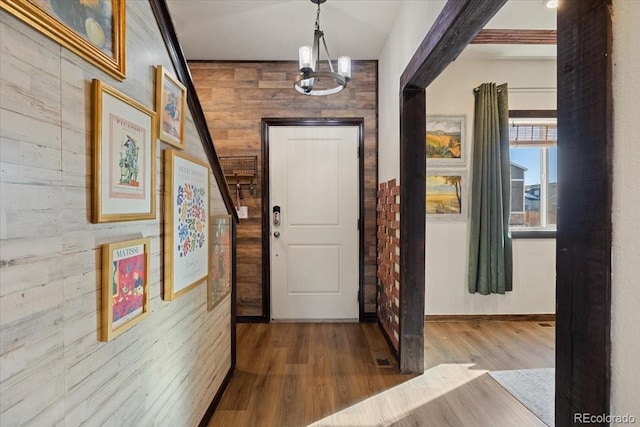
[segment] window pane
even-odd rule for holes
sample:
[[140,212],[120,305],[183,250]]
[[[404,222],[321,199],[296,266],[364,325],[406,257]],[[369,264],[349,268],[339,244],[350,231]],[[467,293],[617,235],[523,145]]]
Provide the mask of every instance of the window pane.
[[[512,209],[513,213],[510,219],[510,225],[520,227],[540,227],[541,223],[540,212],[540,190],[541,174],[540,170],[541,160],[541,152],[542,148],[538,147],[510,147],[512,179],[524,173],[524,187],[518,191],[523,192],[524,206],[524,213],[517,214],[513,207],[514,196],[512,193]],[[516,181],[512,181],[512,192],[514,188]]]
[[521,180],[511,180],[511,212],[513,213],[524,212],[524,182]]

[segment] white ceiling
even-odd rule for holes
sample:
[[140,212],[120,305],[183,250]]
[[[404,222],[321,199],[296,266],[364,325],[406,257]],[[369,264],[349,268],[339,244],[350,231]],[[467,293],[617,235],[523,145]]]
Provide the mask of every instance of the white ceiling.
[[[312,44],[317,6],[309,0],[167,0],[180,42],[188,60],[297,60],[297,48],[303,44]],[[324,32],[332,59],[342,55],[348,55],[355,59],[377,59],[389,34],[403,0],[329,0],[321,6],[320,26]],[[510,0],[485,28],[555,29],[555,11],[544,8],[542,0]],[[464,57],[521,58],[555,58],[555,46],[497,45],[472,45],[463,53]]]

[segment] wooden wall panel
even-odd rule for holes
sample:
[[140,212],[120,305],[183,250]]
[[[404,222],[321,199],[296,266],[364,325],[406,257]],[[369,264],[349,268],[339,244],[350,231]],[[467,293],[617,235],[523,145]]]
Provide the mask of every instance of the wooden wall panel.
[[[326,97],[305,97],[294,90],[292,84],[297,68],[297,62],[191,62],[190,66],[192,74],[218,154],[224,156],[256,155],[261,165],[261,118],[275,118],[364,117],[365,153],[365,313],[376,313],[376,224],[377,156],[377,61],[355,61],[353,65],[353,79],[345,90],[339,94]],[[255,196],[248,196],[248,186],[243,186],[244,199],[243,204],[249,207],[249,219],[240,221],[238,228],[238,241],[237,314],[241,316],[262,316],[261,205],[261,183],[258,179]]]
[[[162,151],[168,147],[159,142],[156,161],[156,220],[90,224],[92,150],[90,120],[91,104],[90,87],[92,78],[98,78],[153,109],[155,64],[173,69],[148,2],[127,2],[127,79],[120,83],[2,10],[0,15],[0,191],[0,425],[198,425],[231,366],[231,306],[229,297],[212,312],[207,312],[206,286],[202,284],[171,303],[161,301],[162,269]],[[151,238],[150,313],[141,323],[108,343],[100,342],[101,244],[144,236]],[[189,113],[187,114],[187,153],[201,159],[207,159]],[[225,207],[212,175],[211,180],[212,209],[223,214]]]

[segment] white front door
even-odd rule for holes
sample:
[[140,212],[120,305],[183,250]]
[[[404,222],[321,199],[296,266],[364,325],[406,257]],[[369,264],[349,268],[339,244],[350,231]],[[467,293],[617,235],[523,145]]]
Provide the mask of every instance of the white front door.
[[[358,226],[358,127],[321,126],[317,127],[305,126],[300,127],[270,126],[269,131],[270,250],[271,272],[271,319],[304,319],[308,320],[339,319],[358,320],[359,257]],[[274,220],[274,211],[280,210],[278,226]]]

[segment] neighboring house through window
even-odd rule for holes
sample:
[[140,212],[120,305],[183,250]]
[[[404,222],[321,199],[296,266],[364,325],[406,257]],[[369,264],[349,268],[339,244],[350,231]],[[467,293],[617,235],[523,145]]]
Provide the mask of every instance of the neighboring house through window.
[[510,227],[513,232],[524,231],[555,231],[557,214],[557,124],[555,118],[535,117],[513,117],[515,112],[510,112],[510,145],[511,167],[511,206]]

